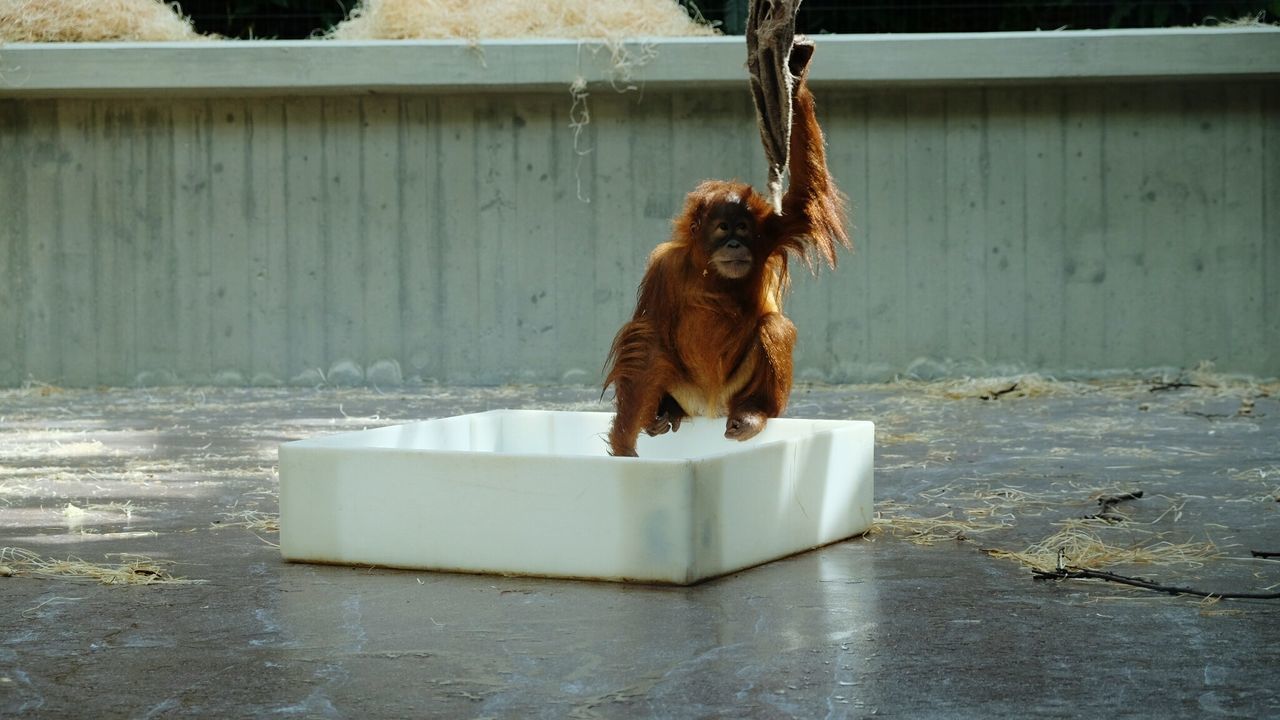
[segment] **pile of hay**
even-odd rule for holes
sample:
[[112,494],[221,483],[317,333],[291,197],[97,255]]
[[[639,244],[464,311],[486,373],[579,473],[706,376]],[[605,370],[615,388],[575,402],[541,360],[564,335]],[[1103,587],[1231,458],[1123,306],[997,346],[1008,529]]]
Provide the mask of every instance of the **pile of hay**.
[[555,38],[613,40],[630,37],[673,36],[705,36],[717,33],[710,25],[693,19],[673,0],[549,0],[537,3],[506,0],[364,0],[351,11],[348,19],[337,25],[329,35],[336,39],[459,39],[548,37]]
[[202,38],[194,30],[189,19],[182,16],[176,4],[166,4],[160,0],[0,0],[0,42],[84,42],[107,41],[161,41],[192,40]]

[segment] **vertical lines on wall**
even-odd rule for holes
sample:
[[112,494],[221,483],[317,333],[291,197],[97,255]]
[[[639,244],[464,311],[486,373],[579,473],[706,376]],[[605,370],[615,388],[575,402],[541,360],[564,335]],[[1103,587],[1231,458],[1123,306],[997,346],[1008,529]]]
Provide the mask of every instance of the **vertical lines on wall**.
[[[656,105],[665,105],[666,95],[651,95],[646,103],[637,105],[628,97],[624,103],[592,104],[591,126],[595,129],[592,144],[592,215],[595,231],[592,238],[591,302],[593,307],[590,337],[602,343],[610,342],[620,322],[630,312],[626,301],[632,297],[628,287],[637,280],[625,276],[624,269],[633,265],[631,258],[638,253],[643,241],[640,236],[648,184],[636,182],[644,160],[637,151],[641,127],[653,132],[656,119],[648,116]],[[601,356],[598,365],[588,367],[588,383],[600,379],[598,372],[605,359]]]
[[[818,317],[826,317],[825,327],[800,330],[804,339],[798,346],[797,363],[819,378],[823,375],[813,371],[817,368],[831,367],[830,379],[837,381],[859,381],[888,371],[871,352],[868,321],[865,313],[841,312],[840,308],[869,307],[870,269],[863,255],[868,245],[866,230],[872,172],[869,161],[868,96],[864,93],[832,96],[817,107],[819,120],[827,131],[828,162],[837,184],[848,198],[849,232],[854,248],[853,253],[839,252],[839,267],[832,273],[822,272],[816,282],[804,277],[799,279],[797,294],[804,292],[810,284],[819,286],[824,308],[832,308],[830,313],[818,312]],[[830,129],[838,117],[847,125],[838,141]],[[822,347],[821,356],[806,352],[807,348]],[[836,276],[848,277],[848,283],[837,282]]]
[[[211,199],[212,162],[210,156],[212,112],[207,101],[185,100],[174,104],[172,108],[173,146],[173,184],[170,190],[173,204],[173,241],[175,289],[173,311],[176,315],[175,352],[175,374],[190,381],[209,382],[212,375],[212,330],[210,308],[212,291],[212,239],[214,220]],[[98,170],[99,175],[109,176],[112,171],[110,164],[102,163]]]
[[214,230],[210,239],[212,282],[210,299],[212,334],[210,344],[214,382],[237,384],[249,381],[252,365],[252,345],[249,308],[251,265],[250,216],[253,210],[250,154],[252,145],[252,133],[247,114],[246,101],[237,99],[212,101],[210,191]]
[[[1182,322],[1170,322],[1165,329],[1176,336],[1179,359],[1200,345],[1213,350],[1203,359],[1216,361],[1226,356],[1231,342],[1228,307],[1244,307],[1240,291],[1249,285],[1216,249],[1228,244],[1237,244],[1237,258],[1248,252],[1248,239],[1231,229],[1225,216],[1225,124],[1222,112],[1227,100],[1221,85],[1211,83],[1193,95],[1175,87],[1170,100],[1175,120],[1167,130],[1173,137],[1169,149],[1173,166],[1197,168],[1195,173],[1174,183],[1174,189],[1181,197],[1176,216],[1179,236],[1171,238],[1173,245],[1166,252],[1171,259],[1172,272],[1184,280],[1172,283],[1170,301],[1183,317]],[[1220,273],[1236,275],[1242,280],[1221,288],[1204,280]]]
[[[610,137],[603,132],[599,101],[591,106],[587,124],[576,136],[571,123],[580,119],[571,115],[572,103],[563,95],[551,95],[549,108],[553,121],[550,129],[552,146],[550,181],[555,187],[551,205],[543,209],[552,217],[556,261],[548,273],[555,290],[539,303],[553,306],[556,351],[553,356],[552,378],[594,385],[600,381],[604,353],[611,336],[598,337],[595,332],[597,317],[605,310],[596,299],[597,252],[608,254],[615,251],[602,248],[600,213],[614,211],[623,217],[630,211],[620,204],[601,208],[600,154],[605,144],[617,144],[624,153],[630,147],[625,137]],[[616,104],[622,104],[633,98],[635,94],[618,98]],[[614,92],[602,89],[601,94]]]
[[1025,255],[1027,299],[1023,331],[1026,337],[1025,361],[1033,367],[1043,367],[1062,358],[1065,352],[1063,315],[1067,308],[1063,267],[1066,260],[1064,247],[1066,162],[1065,156],[1066,118],[1065,91],[1055,88],[1039,88],[1028,91],[1025,101],[1024,129],[1025,145],[1022,173],[1026,179],[1022,210],[1025,233]]
[[[557,144],[558,135],[571,133],[567,123],[557,123],[554,105],[570,103],[567,95],[550,97],[523,94],[494,107],[494,130],[508,134],[512,176],[500,190],[505,229],[497,234],[505,241],[495,263],[501,267],[509,282],[499,320],[503,330],[503,347],[519,349],[514,378],[530,381],[536,377],[533,367],[555,368],[559,363],[558,323],[566,319],[557,313],[557,296],[570,291],[564,276],[574,274],[574,267],[558,255],[561,248],[557,216],[574,216],[577,199],[575,176],[576,164],[571,144]],[[556,165],[560,153],[565,155],[563,165]],[[494,367],[495,381],[502,370]]]
[[173,187],[174,183],[172,107],[166,103],[146,102],[138,109],[142,121],[139,135],[142,140],[140,151],[141,177],[133,192],[142,199],[133,226],[136,236],[135,270],[137,274],[135,326],[137,330],[136,355],[132,370],[133,381],[142,384],[175,383],[177,319],[174,309],[176,296],[173,278],[175,270],[174,256]]
[[287,240],[285,262],[287,277],[282,281],[287,293],[288,316],[284,336],[287,346],[285,354],[286,364],[281,370],[281,380],[299,384],[319,384],[330,366],[326,352],[325,299],[327,283],[323,201],[327,179],[326,164],[323,152],[323,101],[318,98],[290,98],[284,101],[284,153],[282,185],[285,193],[283,222]]
[[440,226],[442,241],[443,298],[453,308],[444,314],[445,332],[439,341],[444,344],[444,361],[440,376],[456,382],[477,382],[477,337],[481,330],[480,303],[468,301],[482,293],[499,292],[497,287],[482,288],[478,283],[477,256],[479,251],[477,221],[482,170],[477,158],[477,108],[474,102],[450,101],[439,105],[440,129],[440,162],[438,166],[441,209]]
[[[631,311],[645,261],[694,185],[710,177],[762,183],[763,162],[749,97],[741,91],[615,93],[602,88],[589,97],[591,116],[575,148],[568,94],[0,101],[0,339],[0,386],[35,381],[68,384],[394,382],[398,376],[459,383],[572,380],[595,384],[612,334]],[[818,102],[833,173],[850,198],[856,253],[842,253],[838,270],[813,280],[798,266],[787,310],[799,328],[796,369],[807,380],[876,380],[911,370],[929,374],[1031,368],[1053,373],[1217,362],[1223,370],[1280,374],[1280,105],[1268,82],[1212,84],[1190,83],[821,90]]]
[[104,225],[95,239],[85,238],[94,244],[97,264],[98,319],[99,335],[98,341],[99,363],[106,370],[102,382],[109,384],[129,384],[135,382],[139,332],[136,308],[138,269],[136,262],[137,229],[139,214],[145,210],[139,191],[139,176],[145,169],[139,161],[137,115],[131,110],[112,104],[104,107],[103,159],[95,178],[104,214]]
[[341,385],[363,381],[365,356],[363,322],[365,315],[364,279],[366,268],[359,238],[360,212],[360,180],[363,169],[361,154],[362,121],[359,97],[329,97],[323,99],[322,159],[325,173],[321,206],[323,225],[325,267],[324,276],[324,304],[325,352],[330,380]]
[[446,339],[443,315],[445,311],[443,291],[440,286],[443,281],[442,267],[445,261],[443,250],[444,234],[437,220],[441,211],[439,182],[441,177],[440,124],[437,120],[439,102],[422,97],[404,97],[400,105],[400,135],[401,157],[398,181],[400,257],[400,322],[406,377],[440,378]]
[[1149,357],[1160,365],[1177,365],[1183,358],[1181,323],[1187,322],[1186,315],[1176,311],[1186,309],[1178,294],[1185,293],[1186,272],[1177,264],[1183,253],[1174,252],[1186,239],[1186,205],[1202,178],[1192,178],[1189,168],[1179,168],[1186,138],[1179,137],[1179,88],[1167,85],[1146,86],[1138,95],[1144,110],[1157,110],[1160,114],[1143,122],[1138,155],[1141,176],[1133,190],[1137,198],[1137,213],[1141,220],[1141,270],[1138,280],[1143,290],[1137,302],[1140,314],[1129,330],[1139,338],[1134,363]]
[[986,207],[985,283],[987,288],[985,359],[998,365],[1017,365],[1025,362],[1028,346],[1026,312],[1031,289],[1026,284],[1026,234],[1024,209],[1026,202],[1025,147],[1023,92],[1010,88],[992,88],[985,92],[986,101],[985,132],[983,137]]
[[247,129],[246,153],[249,176],[244,188],[248,210],[249,278],[248,318],[250,351],[250,370],[246,379],[254,384],[274,384],[288,380],[288,277],[290,273],[286,216],[286,123],[284,102],[279,99],[270,99],[248,105],[245,122]]
[[30,141],[27,170],[26,254],[22,264],[28,285],[22,315],[26,341],[21,349],[27,374],[37,380],[45,378],[54,381],[62,376],[61,341],[65,313],[61,312],[59,295],[62,282],[59,265],[61,204],[58,188],[62,151],[60,147],[57,103],[48,100],[27,105],[27,125]]
[[946,256],[948,244],[946,174],[938,170],[945,167],[947,148],[946,123],[946,99],[943,91],[924,91],[906,96],[905,117],[906,146],[903,159],[905,184],[901,189],[905,195],[896,203],[904,208],[903,242],[905,279],[900,289],[903,306],[899,318],[912,318],[915,322],[902,322],[905,331],[904,350],[912,359],[945,357],[950,312],[947,299],[950,286],[950,274],[930,272],[938,267],[937,259]]
[[359,323],[361,332],[359,345],[366,371],[381,361],[383,377],[367,378],[374,382],[399,382],[392,369],[401,356],[401,336],[399,248],[404,242],[397,219],[399,196],[398,182],[405,153],[398,127],[400,120],[400,97],[373,95],[361,99],[359,145],[360,155],[357,215],[359,222],[357,233],[347,240],[363,258],[363,271],[359,276],[363,284],[363,314]]
[[[908,255],[907,217],[910,211],[908,172],[907,98],[902,92],[887,92],[876,98],[875,109],[868,119],[869,132],[878,139],[869,149],[869,165],[872,170],[867,205],[864,215],[866,226],[863,259],[878,269],[876,279],[869,289],[869,304],[864,308],[844,308],[844,312],[866,313],[871,346],[877,348],[892,347],[900,357],[908,354],[908,338],[915,336],[916,328],[909,325],[905,311],[906,295],[909,291],[907,259]],[[802,329],[810,324],[803,314],[796,313],[795,323]]]
[[26,177],[27,159],[24,145],[18,142],[23,133],[22,105],[16,102],[0,100],[0,216],[4,221],[0,223],[0,337],[11,339],[6,346],[0,346],[0,386],[14,386],[25,380],[25,360],[19,349],[26,346],[19,308],[26,302],[20,251],[26,246]]
[[[1208,97],[1210,102],[1221,97],[1223,114],[1216,117],[1211,108],[1203,114],[1217,120],[1222,149],[1209,148],[1207,153],[1221,152],[1214,167],[1220,174],[1217,186],[1220,200],[1217,223],[1206,223],[1202,239],[1217,268],[1209,268],[1208,277],[1220,273],[1235,279],[1221,287],[1226,306],[1213,303],[1213,283],[1205,283],[1209,294],[1204,300],[1217,308],[1213,321],[1223,326],[1226,357],[1239,358],[1250,366],[1280,368],[1280,358],[1275,353],[1276,343],[1267,343],[1266,338],[1280,338],[1280,325],[1274,323],[1276,303],[1266,301],[1280,293],[1274,264],[1269,271],[1265,260],[1269,252],[1273,261],[1280,261],[1280,228],[1267,223],[1266,202],[1274,203],[1280,184],[1268,184],[1267,171],[1275,172],[1280,156],[1264,154],[1268,147],[1275,153],[1280,137],[1276,132],[1280,107],[1276,107],[1274,93],[1260,94],[1230,84],[1221,89],[1221,95]],[[1274,324],[1267,327],[1268,307]],[[1195,346],[1195,338],[1187,337],[1187,345]],[[1272,283],[1270,296],[1266,285],[1268,276]]]
[[[933,277],[945,276],[947,291],[947,352],[939,358],[967,363],[981,362],[986,356],[987,310],[985,267],[987,228],[985,181],[988,162],[984,99],[981,90],[946,90],[946,114],[945,155],[939,172],[944,175],[947,243],[946,256],[934,259]],[[897,364],[891,353],[884,362],[891,367]],[[876,346],[879,352],[885,352],[884,346]]]
[[58,230],[58,247],[56,276],[61,308],[55,306],[54,314],[61,317],[61,333],[50,338],[62,364],[61,371],[66,383],[83,386],[93,384],[97,381],[95,306],[95,283],[105,279],[95,277],[92,246],[88,239],[93,236],[95,219],[94,184],[93,138],[97,125],[94,106],[89,102],[60,107],[57,122],[57,145],[60,158],[55,199]]
[[1259,344],[1267,360],[1259,367],[1268,368],[1273,375],[1280,373],[1280,343],[1274,342],[1280,335],[1280,303],[1276,300],[1280,295],[1280,99],[1275,92],[1261,94],[1263,131],[1261,158],[1265,169],[1261,185],[1262,226],[1265,232],[1262,244],[1262,295],[1264,299],[1261,336],[1249,340]]
[[1114,316],[1108,312],[1109,298],[1122,297],[1124,291],[1116,291],[1122,278],[1116,268],[1108,268],[1107,238],[1112,231],[1111,206],[1120,202],[1112,191],[1114,184],[1107,171],[1116,155],[1115,143],[1120,132],[1103,124],[1103,112],[1112,99],[1092,88],[1072,88],[1064,90],[1063,129],[1063,186],[1059,196],[1062,207],[1062,264],[1060,268],[1063,302],[1059,315],[1062,332],[1062,353],[1057,363],[1065,369],[1089,368],[1093,358],[1109,356],[1109,338],[1115,325]]

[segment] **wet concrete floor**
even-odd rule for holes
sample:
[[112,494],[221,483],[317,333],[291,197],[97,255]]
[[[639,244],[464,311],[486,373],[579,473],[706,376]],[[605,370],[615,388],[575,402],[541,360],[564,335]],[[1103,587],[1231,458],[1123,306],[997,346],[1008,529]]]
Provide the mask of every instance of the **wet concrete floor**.
[[[1172,585],[1263,592],[1280,585],[1280,561],[1252,558],[1250,550],[1280,551],[1280,399],[1276,386],[1180,387],[1143,382],[1039,386],[1007,384],[798,387],[789,415],[877,421],[876,497],[882,520],[872,534],[685,589],[282,563],[275,548],[276,444],[323,433],[496,408],[603,409],[593,388],[239,389],[64,390],[39,386],[0,392],[0,546],[112,566],[146,556],[189,584],[116,585],[44,575],[9,549],[0,576],[0,717],[234,717],[471,718],[715,717],[1280,717],[1280,601],[1209,601],[1131,589],[1095,580],[1036,581],[1025,564],[984,550],[1023,551],[1070,528],[1113,550],[1151,550],[1156,563],[1098,565]],[[1110,520],[1081,520],[1098,512],[1098,496],[1136,490],[1144,497],[1116,505]]]

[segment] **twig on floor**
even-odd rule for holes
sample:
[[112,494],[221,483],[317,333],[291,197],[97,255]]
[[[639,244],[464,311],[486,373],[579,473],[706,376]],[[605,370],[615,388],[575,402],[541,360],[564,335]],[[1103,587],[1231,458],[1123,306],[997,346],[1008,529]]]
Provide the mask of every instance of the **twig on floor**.
[[1251,550],[1251,556],[1259,558],[1271,558],[1280,557],[1280,551],[1271,551]]
[[1104,508],[1112,506],[1125,501],[1139,499],[1144,496],[1144,491],[1140,490],[1124,493],[1112,496],[1104,496],[1097,499],[1098,504]]
[[1208,413],[1197,411],[1185,411],[1184,414],[1189,416],[1198,417],[1210,420],[1226,419],[1233,416],[1228,414],[1220,413]]
[[1227,599],[1280,599],[1280,592],[1263,593],[1206,591],[1192,588],[1164,585],[1139,578],[1130,577],[1102,571],[1076,568],[1059,568],[1052,571],[1033,570],[1033,577],[1038,580],[1093,579],[1102,580],[1174,595],[1187,595],[1206,598]]
[[1129,518],[1112,512],[1115,506],[1123,502],[1142,498],[1144,493],[1141,489],[1131,492],[1123,493],[1116,495],[1098,497],[1097,502],[1101,508],[1098,513],[1087,516],[1083,519],[1099,519],[1111,522],[1123,522]]
[[981,400],[987,401],[997,399],[1001,396],[1008,394],[1017,390],[1019,383],[1016,381],[1006,388],[990,391],[979,396]]
[[1155,393],[1156,392],[1172,390],[1184,388],[1197,388],[1201,385],[1194,383],[1187,383],[1179,381],[1174,381],[1170,382],[1159,382],[1155,383],[1149,388],[1149,392]]

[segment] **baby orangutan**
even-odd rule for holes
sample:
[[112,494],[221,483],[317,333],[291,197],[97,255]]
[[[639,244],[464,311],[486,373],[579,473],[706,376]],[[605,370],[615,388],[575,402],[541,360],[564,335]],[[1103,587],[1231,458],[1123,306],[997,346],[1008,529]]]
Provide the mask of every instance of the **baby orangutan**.
[[618,331],[608,355],[605,387],[615,387],[616,412],[609,435],[610,452],[616,456],[635,456],[639,431],[655,435],[677,430],[685,416],[727,417],[725,437],[748,440],[785,409],[792,383],[792,352],[796,337],[795,326],[781,314],[783,297],[789,286],[788,253],[794,253],[812,266],[816,254],[834,268],[836,244],[848,246],[843,198],[828,172],[823,139],[806,79],[812,46],[795,46],[789,67],[795,78],[788,168],[791,179],[779,213],[746,183],[706,180],[687,196],[684,208],[675,220],[672,238],[654,249],[640,285],[634,316]]

